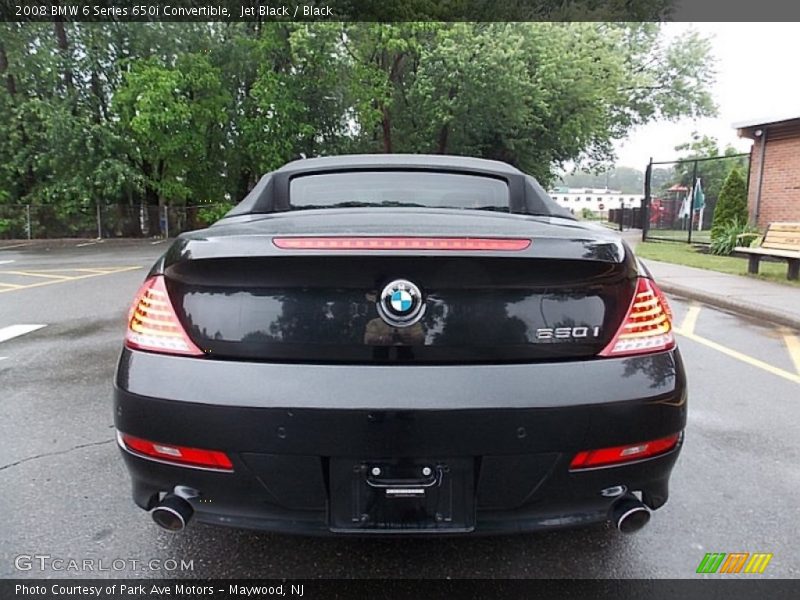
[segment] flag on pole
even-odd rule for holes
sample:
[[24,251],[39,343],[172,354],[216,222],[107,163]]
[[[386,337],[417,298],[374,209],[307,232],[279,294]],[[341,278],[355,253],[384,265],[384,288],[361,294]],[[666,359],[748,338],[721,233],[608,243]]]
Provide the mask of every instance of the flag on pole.
[[682,201],[681,206],[679,212],[679,216],[681,219],[689,217],[689,209],[690,203],[689,201],[690,195],[687,190],[687,192]]
[[705,196],[703,190],[702,191],[701,179],[698,177],[693,190],[693,206],[694,210],[700,210],[704,208],[705,204]]
[[692,203],[693,210],[698,211],[698,231],[702,231],[702,223],[705,204],[705,196],[702,188],[701,179],[697,177],[692,193],[693,202]]

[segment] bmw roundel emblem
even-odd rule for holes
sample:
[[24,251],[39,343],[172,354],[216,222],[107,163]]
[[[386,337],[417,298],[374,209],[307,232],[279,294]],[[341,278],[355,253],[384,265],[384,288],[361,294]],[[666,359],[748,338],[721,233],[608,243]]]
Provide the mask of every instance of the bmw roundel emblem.
[[390,293],[390,304],[395,313],[406,313],[412,308],[414,301],[412,295],[404,289],[398,289]]
[[412,325],[418,322],[424,314],[425,305],[422,300],[422,294],[416,285],[406,280],[395,280],[384,287],[377,302],[378,313],[385,322],[396,327],[404,327]]

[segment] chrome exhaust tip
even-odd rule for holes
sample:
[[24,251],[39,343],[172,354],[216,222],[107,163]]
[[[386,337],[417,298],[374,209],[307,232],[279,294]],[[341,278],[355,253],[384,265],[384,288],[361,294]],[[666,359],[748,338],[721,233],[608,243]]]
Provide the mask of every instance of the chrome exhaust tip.
[[615,503],[612,512],[612,520],[619,531],[625,534],[629,534],[634,533],[640,530],[649,522],[651,515],[650,509],[634,496],[629,495]]
[[193,516],[194,510],[189,502],[183,498],[171,493],[165,496],[150,512],[151,517],[156,524],[163,529],[173,532],[183,531]]

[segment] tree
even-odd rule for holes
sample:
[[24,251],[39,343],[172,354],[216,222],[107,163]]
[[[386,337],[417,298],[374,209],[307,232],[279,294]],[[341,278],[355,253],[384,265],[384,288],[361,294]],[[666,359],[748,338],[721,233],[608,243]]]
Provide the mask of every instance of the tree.
[[160,214],[167,202],[184,202],[188,197],[202,198],[206,195],[220,196],[220,175],[223,171],[219,149],[221,143],[228,96],[222,87],[218,70],[213,67],[205,56],[198,54],[183,54],[172,68],[155,59],[139,62],[125,77],[114,98],[114,107],[120,116],[120,126],[133,139],[132,157],[143,173],[147,191],[156,196]]
[[[384,77],[374,96],[383,116],[378,133],[363,138],[368,149],[401,152],[433,152],[475,155],[505,161],[549,182],[558,168],[571,161],[595,164],[613,160],[613,140],[623,137],[634,127],[651,120],[714,114],[715,108],[707,90],[713,74],[708,56],[708,44],[695,33],[665,45],[656,24],[540,23],[427,23],[425,28],[402,25],[349,25],[344,29],[350,48],[359,61],[373,64]],[[369,145],[369,140],[382,140],[382,146]]]
[[[52,22],[0,23],[0,129],[0,203],[46,205],[54,221],[91,223],[96,207],[132,215],[139,206],[190,205],[241,199],[263,173],[297,157],[357,152],[417,152],[471,155],[505,161],[549,183],[566,163],[593,168],[613,161],[613,143],[636,126],[652,120],[713,114],[714,106],[707,92],[713,73],[707,42],[694,33],[667,44],[657,23],[443,22],[381,22],[108,23]],[[440,2],[416,0],[402,11],[419,8],[440,15]],[[598,14],[613,14],[632,3],[616,0],[597,8]],[[540,7],[542,14],[561,14],[563,3],[554,1]],[[518,10],[518,2],[503,2],[490,10]],[[643,12],[651,6],[634,2]]]
[[737,223],[744,225],[748,222],[747,195],[745,178],[738,167],[734,167],[730,171],[723,184],[715,210],[711,234],[712,241],[720,237],[725,227]]
[[408,118],[413,129],[423,122],[412,114],[417,108],[410,101],[410,90],[413,86],[420,63],[420,55],[425,45],[430,44],[436,32],[442,28],[442,24],[424,23],[371,24],[346,24],[341,33],[341,44],[352,67],[359,91],[356,95],[364,100],[352,116],[356,125],[357,139],[356,150],[371,152],[412,152],[411,147],[419,136],[404,127],[398,127],[398,119]]

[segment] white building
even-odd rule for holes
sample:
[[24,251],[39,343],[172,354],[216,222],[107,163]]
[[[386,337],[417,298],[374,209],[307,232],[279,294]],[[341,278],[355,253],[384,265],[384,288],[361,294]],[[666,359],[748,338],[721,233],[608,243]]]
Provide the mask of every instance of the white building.
[[604,213],[611,209],[621,208],[623,203],[626,208],[640,207],[644,195],[630,194],[624,194],[620,191],[601,188],[578,188],[556,187],[548,191],[550,196],[561,206],[566,208],[575,214],[580,214],[585,207],[594,213]]

